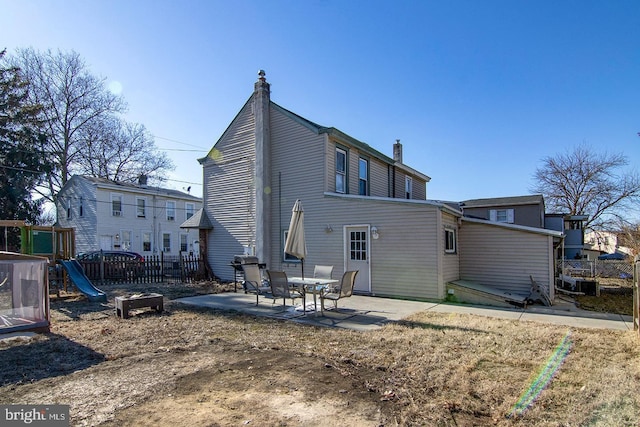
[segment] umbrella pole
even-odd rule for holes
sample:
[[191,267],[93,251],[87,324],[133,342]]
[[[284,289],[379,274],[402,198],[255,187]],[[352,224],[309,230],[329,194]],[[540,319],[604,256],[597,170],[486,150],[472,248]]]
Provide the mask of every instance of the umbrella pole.
[[304,281],[304,259],[305,258],[301,259],[301,276]]

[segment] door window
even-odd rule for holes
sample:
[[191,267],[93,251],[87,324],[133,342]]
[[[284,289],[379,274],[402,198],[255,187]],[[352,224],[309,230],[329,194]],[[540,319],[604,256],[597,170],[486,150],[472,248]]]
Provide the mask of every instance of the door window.
[[367,261],[367,235],[365,231],[350,231],[350,260]]

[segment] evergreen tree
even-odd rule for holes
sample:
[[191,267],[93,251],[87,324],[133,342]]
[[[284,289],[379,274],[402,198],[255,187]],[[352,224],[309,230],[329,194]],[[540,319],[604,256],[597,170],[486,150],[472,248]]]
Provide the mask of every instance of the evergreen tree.
[[39,106],[28,103],[28,83],[21,77],[19,68],[5,66],[2,60],[6,51],[1,51],[0,56],[0,219],[11,220],[24,220],[35,225],[40,215],[42,200],[34,200],[32,196],[38,186],[42,184],[46,173],[51,170],[50,162],[42,153],[40,149],[44,140],[37,117],[39,112]]

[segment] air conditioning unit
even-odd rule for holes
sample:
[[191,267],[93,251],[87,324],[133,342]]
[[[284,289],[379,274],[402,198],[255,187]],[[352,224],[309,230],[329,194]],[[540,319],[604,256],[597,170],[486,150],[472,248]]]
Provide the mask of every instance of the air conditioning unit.
[[115,216],[121,216],[121,211],[112,211],[112,215]]
[[176,218],[172,216],[168,216],[167,219],[169,221],[174,221],[175,219]]

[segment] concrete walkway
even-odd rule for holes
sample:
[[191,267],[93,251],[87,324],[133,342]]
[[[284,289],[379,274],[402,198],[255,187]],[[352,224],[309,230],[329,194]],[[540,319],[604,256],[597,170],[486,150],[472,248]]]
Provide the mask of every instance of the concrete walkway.
[[[633,317],[604,313],[597,313],[579,309],[571,302],[559,299],[553,307],[531,306],[525,309],[514,307],[513,309],[455,304],[421,302],[356,295],[339,301],[338,311],[326,310],[322,313],[313,311],[313,302],[307,301],[308,310],[305,315],[300,304],[296,307],[291,305],[291,300],[287,300],[287,307],[283,309],[282,300],[277,300],[274,305],[271,299],[260,297],[257,307],[255,295],[229,292],[176,299],[174,302],[219,310],[236,311],[254,315],[290,320],[311,325],[343,328],[364,331],[379,328],[387,323],[400,320],[419,311],[428,311],[442,313],[460,313],[515,320],[534,321],[574,327],[620,330],[633,330]],[[321,304],[318,300],[318,311]]]

